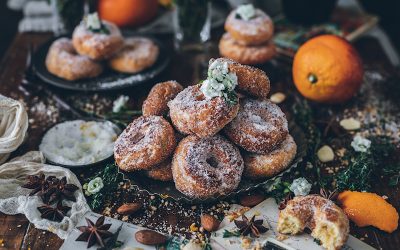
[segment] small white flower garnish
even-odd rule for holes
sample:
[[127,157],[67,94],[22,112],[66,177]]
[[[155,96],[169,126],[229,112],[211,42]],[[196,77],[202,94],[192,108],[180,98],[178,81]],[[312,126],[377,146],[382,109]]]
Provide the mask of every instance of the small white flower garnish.
[[340,126],[347,130],[352,131],[350,130],[355,130],[360,129],[361,125],[360,121],[357,120],[353,118],[347,118],[349,119],[344,119],[339,122]]
[[355,151],[360,152],[367,152],[371,145],[371,141],[367,139],[360,136],[361,135],[356,135],[351,143],[351,145]]
[[207,99],[210,99],[214,97],[221,96],[228,98],[227,94],[235,89],[237,85],[237,78],[236,74],[229,72],[228,63],[226,62],[221,62],[220,60],[216,60],[210,64],[208,71],[208,76],[206,80],[204,80],[200,88],[202,92]]
[[88,183],[85,183],[83,186],[84,191],[85,189],[85,194],[88,196],[99,192],[104,186],[102,179],[99,177],[97,177],[93,179]]
[[120,96],[113,102],[113,106],[112,111],[115,113],[119,112],[126,104],[128,102],[129,98],[129,96],[126,96],[122,95]]
[[86,20],[86,27],[87,29],[98,30],[101,28],[101,21],[97,13],[98,12],[93,12],[95,13],[89,14],[87,15]]
[[303,196],[308,195],[310,191],[312,186],[304,177],[300,177],[300,178],[295,179],[292,183],[289,188],[295,195],[296,196]]
[[334,153],[331,147],[326,145],[322,146],[317,152],[318,159],[322,162],[328,162],[333,160],[334,158]]
[[254,6],[251,4],[244,4],[246,5],[242,5],[237,8],[236,12],[243,20],[247,21],[254,17],[256,13]]
[[270,98],[271,101],[276,104],[282,103],[286,98],[286,95],[280,92],[278,92],[273,94],[272,94]]

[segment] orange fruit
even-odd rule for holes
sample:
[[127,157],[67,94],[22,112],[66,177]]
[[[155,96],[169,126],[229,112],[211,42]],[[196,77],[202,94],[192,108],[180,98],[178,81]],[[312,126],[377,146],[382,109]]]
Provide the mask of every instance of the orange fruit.
[[146,23],[153,19],[156,16],[159,5],[157,0],[99,0],[98,5],[98,11],[100,18],[108,21],[112,22],[121,27],[132,26],[138,26]]
[[293,63],[292,74],[295,85],[300,93],[305,97],[316,102],[331,103],[341,103],[351,98],[358,90],[362,84],[363,74],[363,69],[362,62],[357,52],[350,43],[338,36],[332,35],[322,35],[311,39],[301,46],[295,55]]
[[351,191],[345,191],[339,194],[338,199],[341,204],[343,210],[349,218],[351,220],[356,223],[357,226],[362,227],[371,225],[389,233],[393,232],[397,229],[399,216],[395,208],[380,196],[374,193],[361,192]]

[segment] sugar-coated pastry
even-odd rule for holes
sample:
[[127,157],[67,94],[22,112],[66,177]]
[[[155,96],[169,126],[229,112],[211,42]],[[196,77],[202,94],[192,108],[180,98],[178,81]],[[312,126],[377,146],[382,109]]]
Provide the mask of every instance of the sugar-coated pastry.
[[73,33],[72,38],[73,45],[78,53],[89,57],[94,60],[103,60],[109,58],[122,48],[123,44],[123,38],[119,29],[116,25],[107,21],[100,20],[96,13],[87,16],[75,29]]
[[102,65],[88,58],[88,57],[77,54],[74,48],[70,39],[66,38],[60,38],[53,42],[53,43],[50,47],[45,61],[47,69],[49,72],[61,78],[72,81],[85,78],[89,78],[98,76],[102,73],[103,69]]
[[144,70],[152,66],[156,61],[158,57],[159,53],[159,49],[157,45],[151,40],[147,38],[141,37],[136,37],[132,38],[126,38],[122,50],[118,51],[116,55],[111,58],[109,62],[109,66],[113,69],[120,72],[127,73],[136,73]]
[[242,5],[237,8],[230,13],[226,20],[225,25],[225,30],[232,35],[233,38],[240,43],[246,45],[257,45],[262,44],[266,42],[271,39],[274,32],[274,26],[272,21],[270,17],[260,9],[255,8],[251,5]]
[[238,115],[225,127],[223,131],[228,138],[237,145],[250,152],[261,154],[265,154],[277,148],[286,138],[288,134],[288,124],[285,115],[277,105],[268,100],[244,98],[240,100],[240,107]]
[[219,43],[219,49],[220,55],[224,57],[229,58],[237,62],[242,64],[253,65],[261,64],[266,62],[273,58],[276,54],[276,48],[272,40],[259,45],[243,45],[239,43],[235,40],[232,37],[229,33],[225,33],[222,37]]
[[193,135],[190,135],[182,140],[179,144],[175,152],[172,164],[172,172],[176,188],[185,195],[191,198],[198,198],[203,199],[228,194],[237,188],[241,179],[243,168],[243,160],[238,149],[231,143],[220,135],[216,135],[212,137],[204,138],[199,138]]
[[174,98],[175,98],[178,93],[183,90],[182,85],[175,81],[168,81],[160,83],[153,86],[145,101],[143,102],[142,109],[143,116],[154,115],[162,116],[167,114],[169,109],[168,106],[168,102]]
[[157,165],[152,167],[151,169],[146,171],[146,175],[152,179],[156,180],[165,181],[172,181],[173,179],[171,166],[172,164],[171,163],[172,159],[170,158],[168,158],[168,159]]
[[292,136],[288,134],[285,140],[275,149],[268,153],[264,154],[257,154],[246,152],[243,153],[243,157],[245,166],[244,175],[248,178],[257,179],[274,176],[286,169],[290,164],[294,158],[297,150],[297,146]]
[[176,142],[175,133],[172,126],[162,116],[141,116],[128,125],[115,142],[114,151],[114,157],[119,168],[125,171],[148,170],[167,159],[173,152],[176,146]]
[[305,196],[298,196],[287,202],[286,207],[280,211],[277,228],[278,233],[295,235],[303,232],[305,228],[312,229],[311,235],[320,241],[323,247],[329,250],[339,250],[347,242],[349,231],[349,221],[342,209],[337,206],[334,202],[330,200],[317,195],[309,195]]
[[236,95],[235,97],[236,104],[230,104],[222,97],[218,96],[210,99],[206,98],[200,89],[200,85],[194,85],[186,88],[182,91],[172,100],[168,104],[170,111],[170,117],[176,129],[181,133],[186,135],[191,134],[197,135],[199,137],[206,137],[214,135],[217,133],[236,116],[239,109],[238,99]]

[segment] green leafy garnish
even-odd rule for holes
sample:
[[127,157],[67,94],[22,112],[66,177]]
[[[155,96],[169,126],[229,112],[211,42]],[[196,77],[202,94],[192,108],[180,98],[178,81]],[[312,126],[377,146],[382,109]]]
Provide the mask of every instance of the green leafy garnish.
[[241,234],[239,230],[231,231],[225,229],[223,233],[223,238],[235,237],[239,237]]

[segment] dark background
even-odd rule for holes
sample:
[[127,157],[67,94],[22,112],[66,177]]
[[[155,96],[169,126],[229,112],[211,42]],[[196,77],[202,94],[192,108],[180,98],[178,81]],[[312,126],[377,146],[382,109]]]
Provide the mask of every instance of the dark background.
[[[379,25],[387,32],[397,50],[400,51],[400,0],[362,0],[360,1],[367,12],[372,13],[380,17],[380,21]],[[22,17],[22,13],[13,11],[8,9],[6,0],[0,0],[0,58],[2,58],[9,45],[12,41],[17,30],[19,21]]]

